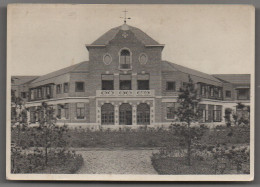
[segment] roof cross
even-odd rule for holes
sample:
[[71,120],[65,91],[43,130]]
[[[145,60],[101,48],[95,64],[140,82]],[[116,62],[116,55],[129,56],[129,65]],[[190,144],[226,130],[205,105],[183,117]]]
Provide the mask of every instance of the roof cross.
[[132,19],[130,17],[126,17],[126,13],[128,12],[126,9],[122,12],[124,12],[124,17],[119,17],[124,19],[124,24],[126,24],[126,20],[128,19]]

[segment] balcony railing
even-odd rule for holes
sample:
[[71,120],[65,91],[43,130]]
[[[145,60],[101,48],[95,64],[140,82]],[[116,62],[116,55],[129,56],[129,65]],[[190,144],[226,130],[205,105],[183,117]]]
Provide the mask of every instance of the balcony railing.
[[149,97],[154,96],[154,90],[97,90],[96,92],[96,96],[99,97],[130,97],[128,96],[135,97]]

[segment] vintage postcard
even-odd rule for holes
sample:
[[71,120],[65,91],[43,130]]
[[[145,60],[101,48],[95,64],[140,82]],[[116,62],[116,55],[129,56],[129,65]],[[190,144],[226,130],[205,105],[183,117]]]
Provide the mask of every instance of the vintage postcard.
[[8,180],[84,180],[117,181],[252,181],[254,177],[254,130],[255,10],[253,6],[247,5],[97,5],[41,4],[12,4],[8,6],[7,43],[7,126],[6,174]]

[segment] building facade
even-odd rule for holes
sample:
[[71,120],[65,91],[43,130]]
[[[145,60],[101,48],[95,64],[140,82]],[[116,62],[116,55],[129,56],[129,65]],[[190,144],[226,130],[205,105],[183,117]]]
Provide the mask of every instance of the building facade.
[[36,123],[41,116],[37,111],[37,107],[41,107],[43,101],[54,107],[57,117],[58,123],[65,123],[71,125],[126,125],[147,125],[170,124],[175,118],[176,104],[180,88],[188,82],[190,77],[196,85],[201,101],[199,106],[202,111],[201,122],[206,123],[223,123],[225,108],[235,108],[238,102],[248,105],[250,104],[250,75],[223,75],[219,74],[215,75],[210,75],[166,61],[162,60],[162,53],[164,45],[160,44],[138,28],[123,24],[124,25],[111,29],[91,44],[86,46],[89,53],[89,60],[36,78],[27,82],[27,90],[21,93],[25,101],[25,105],[28,109],[28,123]]

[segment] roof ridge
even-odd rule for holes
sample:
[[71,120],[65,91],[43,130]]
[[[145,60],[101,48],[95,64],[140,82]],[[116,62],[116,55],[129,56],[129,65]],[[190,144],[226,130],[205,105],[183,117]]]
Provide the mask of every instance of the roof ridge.
[[[59,76],[75,70],[78,66],[84,63],[88,62],[90,61],[83,61],[76,64],[72,65],[71,65],[55,71],[53,71],[49,73],[45,74],[41,76],[40,76],[31,82],[33,83],[37,83],[42,81],[47,80],[51,78]],[[56,73],[59,73],[57,72],[61,72],[61,73],[57,75],[54,75],[50,77],[46,78],[42,80],[41,79],[42,77]],[[67,70],[65,69],[68,69],[68,70],[64,72],[61,71]],[[68,68],[73,68],[71,69]]]
[[[188,67],[184,66],[171,62],[170,62],[166,60],[162,60],[167,63],[171,66],[179,71],[187,74],[190,74],[179,69],[178,66],[181,67],[197,72],[211,77],[212,79],[210,80],[217,82],[222,82],[220,81],[212,75],[210,74],[205,73],[201,71],[192,69]],[[200,77],[206,79],[207,79],[207,78],[193,74],[195,76]],[[177,67],[173,67],[174,65],[177,66]]]

